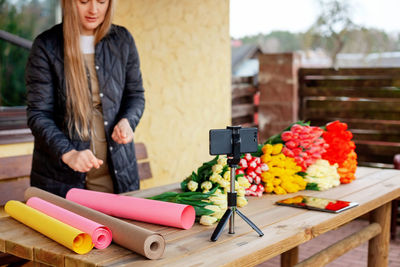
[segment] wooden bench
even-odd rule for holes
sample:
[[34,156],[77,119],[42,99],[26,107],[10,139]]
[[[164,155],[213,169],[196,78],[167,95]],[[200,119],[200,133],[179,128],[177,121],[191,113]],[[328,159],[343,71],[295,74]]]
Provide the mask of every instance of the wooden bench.
[[[330,121],[339,120],[348,124],[350,130],[353,134],[359,165],[384,168],[396,168],[394,161],[395,154],[400,154],[400,68],[346,68],[337,70],[326,68],[301,68],[299,72],[299,98],[300,102],[299,115],[300,119],[313,122],[314,125],[323,125]],[[398,209],[397,202],[393,202],[392,225],[392,239],[396,236],[396,231]]]

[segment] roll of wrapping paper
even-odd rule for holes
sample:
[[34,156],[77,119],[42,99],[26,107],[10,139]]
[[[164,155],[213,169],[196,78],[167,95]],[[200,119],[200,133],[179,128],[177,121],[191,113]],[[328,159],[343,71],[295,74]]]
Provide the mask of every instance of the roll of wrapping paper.
[[163,225],[186,229],[191,228],[195,220],[195,211],[192,206],[168,202],[133,197],[93,191],[83,189],[71,188],[65,198],[82,205],[96,210],[112,216]]
[[79,230],[71,226],[57,220],[19,201],[9,200],[5,206],[5,211],[13,218],[59,243],[79,254],[86,254],[93,248],[93,244],[90,235]]
[[98,249],[103,249],[109,246],[112,241],[112,234],[108,227],[105,226],[72,212],[57,206],[51,203],[41,199],[37,197],[33,197],[28,200],[26,204],[31,207],[47,215],[82,231],[89,234],[91,236],[94,246]]
[[165,239],[159,234],[135,225],[129,223],[83,206],[68,200],[35,187],[29,187],[25,192],[25,201],[32,197],[38,197],[51,203],[106,226],[112,231],[113,237],[113,241],[119,245],[133,251],[150,259],[159,259],[163,255],[165,248]]

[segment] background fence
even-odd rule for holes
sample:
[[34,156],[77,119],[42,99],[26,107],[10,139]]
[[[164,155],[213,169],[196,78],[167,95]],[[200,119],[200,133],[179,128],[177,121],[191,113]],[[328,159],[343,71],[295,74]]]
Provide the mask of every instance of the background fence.
[[393,167],[393,155],[400,153],[400,68],[349,68],[336,70],[323,68],[319,69],[304,69],[299,69],[299,119],[311,121],[313,125],[323,125],[327,122],[337,120],[347,123],[354,136],[353,139],[356,144],[356,151],[358,155],[359,165]]
[[257,126],[258,122],[258,108],[259,90],[256,81],[255,77],[241,77],[237,78],[232,78],[232,125],[240,125],[243,127],[253,127]]

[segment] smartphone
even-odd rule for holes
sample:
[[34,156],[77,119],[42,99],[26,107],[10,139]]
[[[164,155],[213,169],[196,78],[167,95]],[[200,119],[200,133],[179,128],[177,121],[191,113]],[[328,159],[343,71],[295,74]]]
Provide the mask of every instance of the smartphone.
[[[210,155],[228,155],[233,153],[232,148],[232,129],[213,129],[209,131],[209,151]],[[239,128],[240,138],[240,153],[250,153],[257,152],[258,146],[258,128]]]
[[310,196],[301,195],[299,196],[293,197],[282,200],[276,202],[277,205],[289,206],[293,207],[320,211],[332,213],[339,213],[346,210],[359,205],[358,203],[354,202],[340,200],[330,199],[323,198]]

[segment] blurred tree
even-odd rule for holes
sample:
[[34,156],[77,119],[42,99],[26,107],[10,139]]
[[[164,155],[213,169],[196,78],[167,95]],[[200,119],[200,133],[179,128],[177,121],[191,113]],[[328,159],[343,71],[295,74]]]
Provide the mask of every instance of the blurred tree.
[[365,53],[363,54],[372,53],[377,53],[389,51],[394,51],[398,50],[396,36],[392,36],[382,31],[375,29],[359,28],[361,29],[352,30],[348,32],[348,38],[344,47],[342,51],[344,53]]
[[287,52],[299,50],[301,49],[301,42],[298,35],[292,33],[287,31],[274,31],[264,37],[267,42],[269,39],[273,39],[278,40],[279,44],[279,47],[277,52]]
[[336,66],[337,57],[338,53],[342,51],[346,43],[349,39],[349,32],[359,28],[351,19],[351,8],[349,0],[319,0],[321,11],[316,21],[306,33],[305,40],[305,45],[312,48],[321,47],[330,54],[332,62],[332,66]]
[[[22,0],[16,1],[4,0],[0,0],[0,29],[32,41],[38,34],[55,23],[55,19],[57,4],[57,0]],[[25,66],[29,53],[27,50],[0,39],[0,106],[21,106],[25,105],[25,99],[26,91],[24,81],[24,74]]]
[[241,38],[242,43],[259,43],[263,48],[264,52],[276,53],[281,52],[288,52],[293,51],[300,50],[302,46],[301,39],[298,34],[292,33],[288,31],[273,31],[268,34],[260,34],[253,36],[248,36]]

